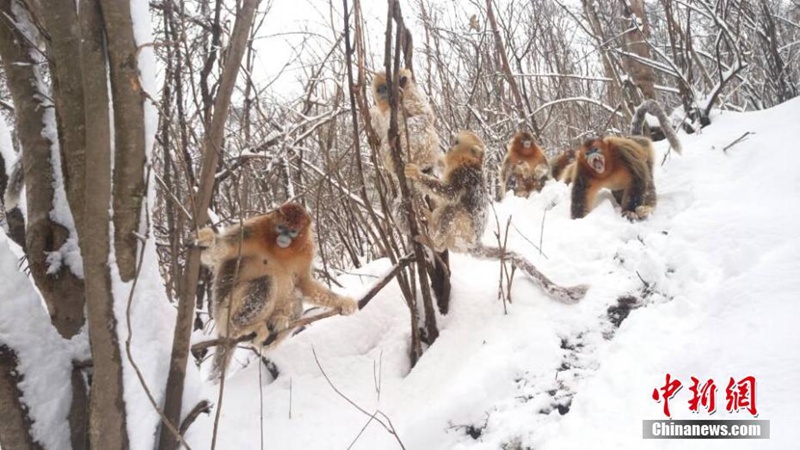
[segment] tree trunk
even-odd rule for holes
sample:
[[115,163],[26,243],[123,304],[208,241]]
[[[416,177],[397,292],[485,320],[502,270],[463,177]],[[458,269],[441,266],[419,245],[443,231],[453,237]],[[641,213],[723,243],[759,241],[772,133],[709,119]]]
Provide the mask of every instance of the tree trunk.
[[82,76],[80,62],[78,55],[81,35],[74,1],[33,0],[30,4],[34,14],[47,31],[46,48],[52,80],[53,99],[56,111],[59,146],[66,193],[76,227],[79,233],[83,222],[83,175],[85,159],[85,131]]
[[[622,35],[626,51],[637,55],[645,59],[652,59],[649,45],[647,41],[650,33],[650,28],[647,19],[643,0],[621,0],[623,23],[623,31],[630,30]],[[624,60],[626,68],[630,75],[633,83],[641,92],[643,99],[655,99],[655,74],[653,68],[630,57],[625,57]]]
[[[204,226],[208,219],[208,211],[215,183],[215,173],[222,145],[225,124],[235,83],[244,53],[249,32],[255,16],[258,0],[245,0],[236,18],[216,99],[210,126],[204,139],[199,191],[195,202],[194,219],[194,229]],[[188,254],[180,297],[168,378],[164,411],[165,416],[177,429],[180,425],[183,391],[190,346],[190,340],[194,318],[195,297],[200,267],[200,250],[194,247]],[[159,448],[163,450],[176,448],[179,443],[166,427],[162,427],[160,437]]]
[[[52,148],[57,142],[52,142],[43,133],[43,124],[47,123],[46,113],[49,107],[43,99],[49,98],[46,92],[41,92],[41,86],[36,67],[38,63],[31,56],[32,49],[24,36],[15,28],[5,25],[0,27],[0,53],[9,89],[15,105],[16,131],[22,147],[22,162],[24,171],[28,217],[26,236],[27,257],[32,276],[46,303],[54,325],[62,336],[70,338],[79,332],[84,323],[83,309],[84,305],[83,282],[64,263],[55,273],[49,273],[48,253],[58,251],[69,237],[69,230],[50,217],[54,207],[55,183]],[[11,0],[0,0],[0,13],[19,20],[25,20],[14,15],[11,10]]]
[[122,281],[131,281],[136,273],[136,258],[138,243],[135,233],[139,231],[139,223],[145,192],[145,165],[144,94],[139,83],[138,65],[137,61],[138,55],[130,12],[130,2],[123,2],[116,0],[100,0],[106,32],[115,128],[115,151],[113,181],[114,237],[114,245],[117,263]]
[[0,419],[0,447],[12,450],[37,449],[42,447],[35,441],[29,433],[32,422],[20,400],[22,394],[17,386],[22,380],[17,371],[18,360],[14,351],[0,342]]
[[[121,354],[114,310],[114,299],[109,268],[109,256],[111,249],[109,206],[111,202],[111,134],[107,69],[107,61],[114,58],[114,51],[125,51],[109,45],[107,54],[103,42],[103,19],[100,2],[96,0],[80,0],[81,28],[80,65],[82,69],[86,127],[86,159],[83,176],[85,217],[92,218],[84,223],[83,247],[84,269],[88,307],[89,332],[94,370],[89,419],[89,440],[92,448],[128,448],[125,408],[123,401],[123,379]],[[132,148],[126,143],[116,148],[116,160],[125,159],[128,152],[144,154],[143,114],[137,115],[132,110],[127,117],[115,114],[115,130],[119,146],[119,129],[137,129],[141,130],[140,148]],[[112,87],[129,81],[127,74],[111,69]],[[124,25],[106,21],[107,35],[116,34]],[[127,254],[136,253],[135,242],[127,245]],[[131,69],[135,71],[138,66],[134,57]],[[126,29],[133,30],[129,20]],[[118,101],[114,98],[115,110]]]

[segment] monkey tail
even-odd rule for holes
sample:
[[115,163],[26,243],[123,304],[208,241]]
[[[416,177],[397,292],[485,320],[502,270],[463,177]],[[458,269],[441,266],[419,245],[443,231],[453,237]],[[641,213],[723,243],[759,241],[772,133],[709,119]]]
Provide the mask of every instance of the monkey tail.
[[216,346],[216,351],[212,360],[211,379],[216,382],[220,381],[228,366],[235,350],[235,344],[231,344],[225,340],[220,342],[220,344]]
[[[570,304],[575,304],[583,298],[588,290],[589,286],[584,284],[569,287],[565,287],[558,285],[552,281],[536,268],[534,264],[512,251],[505,251],[504,256],[511,261],[514,266],[528,274],[550,297],[563,303]],[[500,259],[503,254],[501,249],[494,247],[488,247],[481,244],[471,250],[470,254],[476,257],[484,259]]]
[[636,109],[631,125],[630,134],[634,136],[639,136],[643,135],[643,127],[646,113],[650,113],[656,117],[664,134],[672,147],[677,153],[681,154],[682,147],[675,131],[672,127],[667,116],[662,107],[658,102],[652,99],[649,99],[644,102]]

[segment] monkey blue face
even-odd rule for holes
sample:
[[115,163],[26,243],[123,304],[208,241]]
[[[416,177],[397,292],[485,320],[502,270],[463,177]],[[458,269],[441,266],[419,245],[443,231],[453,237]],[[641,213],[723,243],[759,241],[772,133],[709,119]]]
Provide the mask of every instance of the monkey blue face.
[[596,146],[592,145],[585,152],[586,159],[587,163],[593,170],[599,174],[602,174],[605,170],[605,163],[603,154],[600,148]]
[[[377,95],[382,99],[387,100],[389,95],[389,89],[387,83],[383,83],[377,86],[376,91]],[[400,75],[398,82],[401,89],[406,87],[408,83],[408,77],[405,75]]]
[[286,248],[290,246],[294,238],[298,236],[300,230],[293,229],[286,226],[282,224],[276,226],[275,232],[277,233],[276,244],[281,248]]
[[388,99],[388,87],[386,84],[382,84],[377,87],[376,91],[379,97],[383,99]]

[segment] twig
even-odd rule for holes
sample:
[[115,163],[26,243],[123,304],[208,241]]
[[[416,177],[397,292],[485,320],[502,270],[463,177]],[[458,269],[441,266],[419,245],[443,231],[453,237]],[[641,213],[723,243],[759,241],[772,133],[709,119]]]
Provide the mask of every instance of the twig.
[[543,243],[543,235],[546,216],[546,214],[551,208],[555,206],[555,203],[552,203],[548,208],[544,209],[543,215],[540,228],[540,235],[539,244],[538,248],[540,256],[544,253],[542,251]]
[[511,226],[523,239],[529,243],[536,249],[541,253],[539,254],[545,258],[545,259],[549,259],[549,257],[545,254],[544,254],[542,250],[537,244],[532,241],[526,236],[512,223]]
[[494,215],[496,226],[496,230],[494,233],[499,249],[499,253],[500,271],[498,281],[498,299],[502,301],[504,310],[504,314],[508,314],[507,305],[507,301],[510,290],[504,292],[504,280],[507,280],[506,255],[506,250],[508,235],[508,228],[511,222],[512,215],[508,217],[506,225],[506,233],[503,239],[501,239],[501,231],[499,219],[493,205],[492,206],[492,210]]
[[364,425],[359,431],[358,433],[347,448],[347,450],[350,450],[360,438],[371,422],[374,420],[377,413],[377,410],[376,413],[372,414],[365,424]]
[[192,409],[182,423],[179,429],[181,435],[183,435],[199,416],[202,413],[209,413],[211,409],[211,405],[209,401],[206,400],[202,400]]
[[727,153],[727,150],[741,142],[749,135],[754,133],[750,131],[748,131],[744,133],[738,138],[729,144],[722,148],[723,153]]
[[[332,382],[322,367],[315,350],[312,345],[312,351],[315,361],[323,376],[329,385],[338,395],[363,414],[371,418],[370,421],[375,420],[385,428],[388,433],[394,436],[400,447],[405,450],[405,446],[404,445],[388,417],[383,413],[378,410],[371,414],[369,413],[340,391]],[[388,421],[385,423],[377,417],[378,414],[382,415]]]
[[258,374],[259,380],[259,411],[260,433],[260,449],[263,450],[264,448],[264,419],[263,396],[263,387],[262,372],[264,363],[262,353],[262,348],[259,348]]

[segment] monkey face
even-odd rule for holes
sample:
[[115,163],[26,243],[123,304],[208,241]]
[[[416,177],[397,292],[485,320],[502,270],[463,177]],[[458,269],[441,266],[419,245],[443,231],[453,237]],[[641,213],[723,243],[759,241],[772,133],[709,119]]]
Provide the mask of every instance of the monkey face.
[[482,163],[484,158],[485,146],[481,139],[474,133],[470,131],[462,131],[451,136],[451,146],[447,153],[446,157],[459,155],[464,156],[468,156]]
[[594,141],[585,148],[583,153],[585,158],[586,164],[599,175],[602,175],[605,171],[606,166],[605,159],[602,149],[598,142]]
[[528,132],[522,131],[524,132],[518,132],[515,137],[515,141],[524,149],[532,149],[535,144],[533,136]]
[[387,101],[389,93],[388,88],[386,81],[386,76],[384,72],[380,72],[375,74],[372,82],[373,94],[375,103],[383,102]]
[[310,219],[306,211],[301,205],[294,203],[288,203],[278,208],[274,231],[275,235],[275,244],[279,247],[284,249],[289,247],[299,236],[304,235],[306,230],[310,224]]
[[[378,72],[373,79],[373,93],[376,102],[388,101],[389,93],[389,89],[386,78],[386,74],[383,72]],[[401,69],[399,72],[398,82],[401,89],[403,89],[407,87],[411,78],[411,73],[406,69]]]
[[405,88],[408,82],[408,76],[405,75],[401,73],[401,75],[399,78],[399,85],[401,88]]

